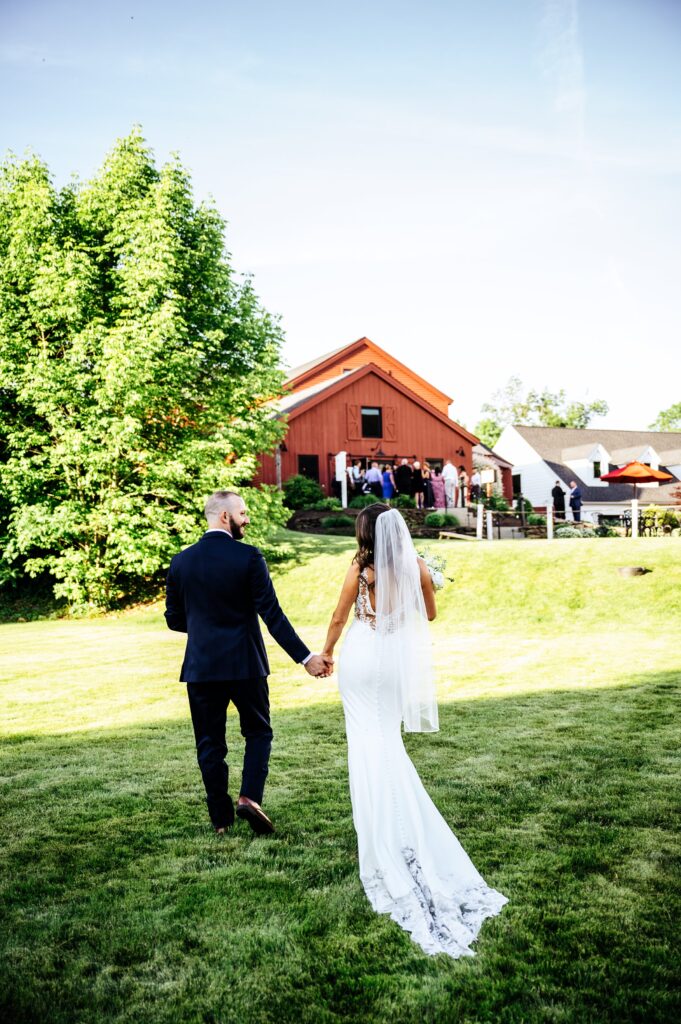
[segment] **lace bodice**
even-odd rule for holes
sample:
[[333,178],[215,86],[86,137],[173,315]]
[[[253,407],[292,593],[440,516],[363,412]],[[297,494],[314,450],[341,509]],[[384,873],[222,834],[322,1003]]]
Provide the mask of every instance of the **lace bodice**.
[[369,591],[369,585],[368,580],[363,570],[359,575],[358,593],[355,605],[355,615],[356,619],[369,625],[372,629],[376,629],[376,614],[371,605]]

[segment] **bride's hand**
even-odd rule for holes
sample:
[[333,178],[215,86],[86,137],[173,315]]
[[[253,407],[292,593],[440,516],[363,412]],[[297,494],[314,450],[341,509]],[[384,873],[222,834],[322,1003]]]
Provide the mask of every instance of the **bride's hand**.
[[332,652],[322,651],[320,656],[324,661],[326,666],[326,670],[323,674],[324,677],[327,677],[333,674],[334,668],[334,661]]

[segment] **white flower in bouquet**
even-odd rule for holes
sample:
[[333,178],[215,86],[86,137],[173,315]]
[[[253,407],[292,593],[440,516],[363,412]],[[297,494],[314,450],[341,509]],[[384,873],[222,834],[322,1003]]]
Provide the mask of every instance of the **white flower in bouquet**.
[[435,591],[443,588],[446,582],[453,582],[452,578],[444,576],[447,565],[445,558],[439,555],[431,553],[428,549],[423,549],[416,552],[419,557],[423,559],[430,574]]

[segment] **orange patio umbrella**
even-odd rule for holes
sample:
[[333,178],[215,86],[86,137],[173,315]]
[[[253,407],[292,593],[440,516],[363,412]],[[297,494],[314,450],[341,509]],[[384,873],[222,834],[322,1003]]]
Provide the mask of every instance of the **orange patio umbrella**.
[[654,469],[648,465],[637,461],[633,461],[625,466],[601,476],[601,480],[623,483],[632,483],[634,487],[634,497],[636,500],[636,491],[637,485],[674,479],[672,474]]
[[625,466],[600,477],[601,480],[625,483],[632,483],[634,487],[634,493],[632,501],[632,516],[631,520],[632,532],[632,538],[638,537],[639,524],[638,519],[637,485],[641,484],[674,479],[672,475],[666,472],[655,470],[651,467],[638,461],[634,461]]

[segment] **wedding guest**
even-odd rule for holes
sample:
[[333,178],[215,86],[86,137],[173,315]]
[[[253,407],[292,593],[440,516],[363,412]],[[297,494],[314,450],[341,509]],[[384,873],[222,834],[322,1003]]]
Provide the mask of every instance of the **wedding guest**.
[[425,461],[422,469],[424,484],[424,503],[426,508],[431,509],[434,507],[434,498],[431,484],[433,473],[429,463]]
[[474,471],[470,479],[470,497],[471,503],[475,504],[480,500],[481,486],[481,477],[478,469],[474,467]]
[[354,496],[361,494],[364,472],[361,463],[358,459],[348,470],[350,482]]
[[456,507],[457,490],[458,474],[450,459],[446,459],[442,473],[445,490],[446,502],[447,507]]
[[573,518],[575,522],[580,522],[581,518],[582,496],[580,488],[573,479],[570,483],[570,491],[569,504],[573,514]]
[[446,481],[438,466],[436,467],[430,481],[433,494],[433,505],[435,509],[447,509]]
[[368,485],[370,493],[372,493],[378,498],[382,498],[382,488],[383,482],[381,473],[378,462],[372,462],[370,468],[367,472],[365,478]]
[[459,466],[459,485],[460,503],[461,507],[466,507],[469,500],[469,477],[463,465]]
[[419,461],[415,460],[413,464],[413,481],[412,485],[413,491],[413,495],[416,500],[416,506],[420,509],[424,509],[424,481],[423,472]]
[[389,500],[394,496],[396,488],[393,473],[389,465],[383,465],[382,474],[382,496],[385,501]]
[[400,495],[412,496],[413,490],[413,472],[410,466],[407,458],[403,458],[394,475],[396,486]]
[[553,502],[554,514],[556,520],[565,520],[565,493],[560,485],[560,481],[557,479],[551,493]]

